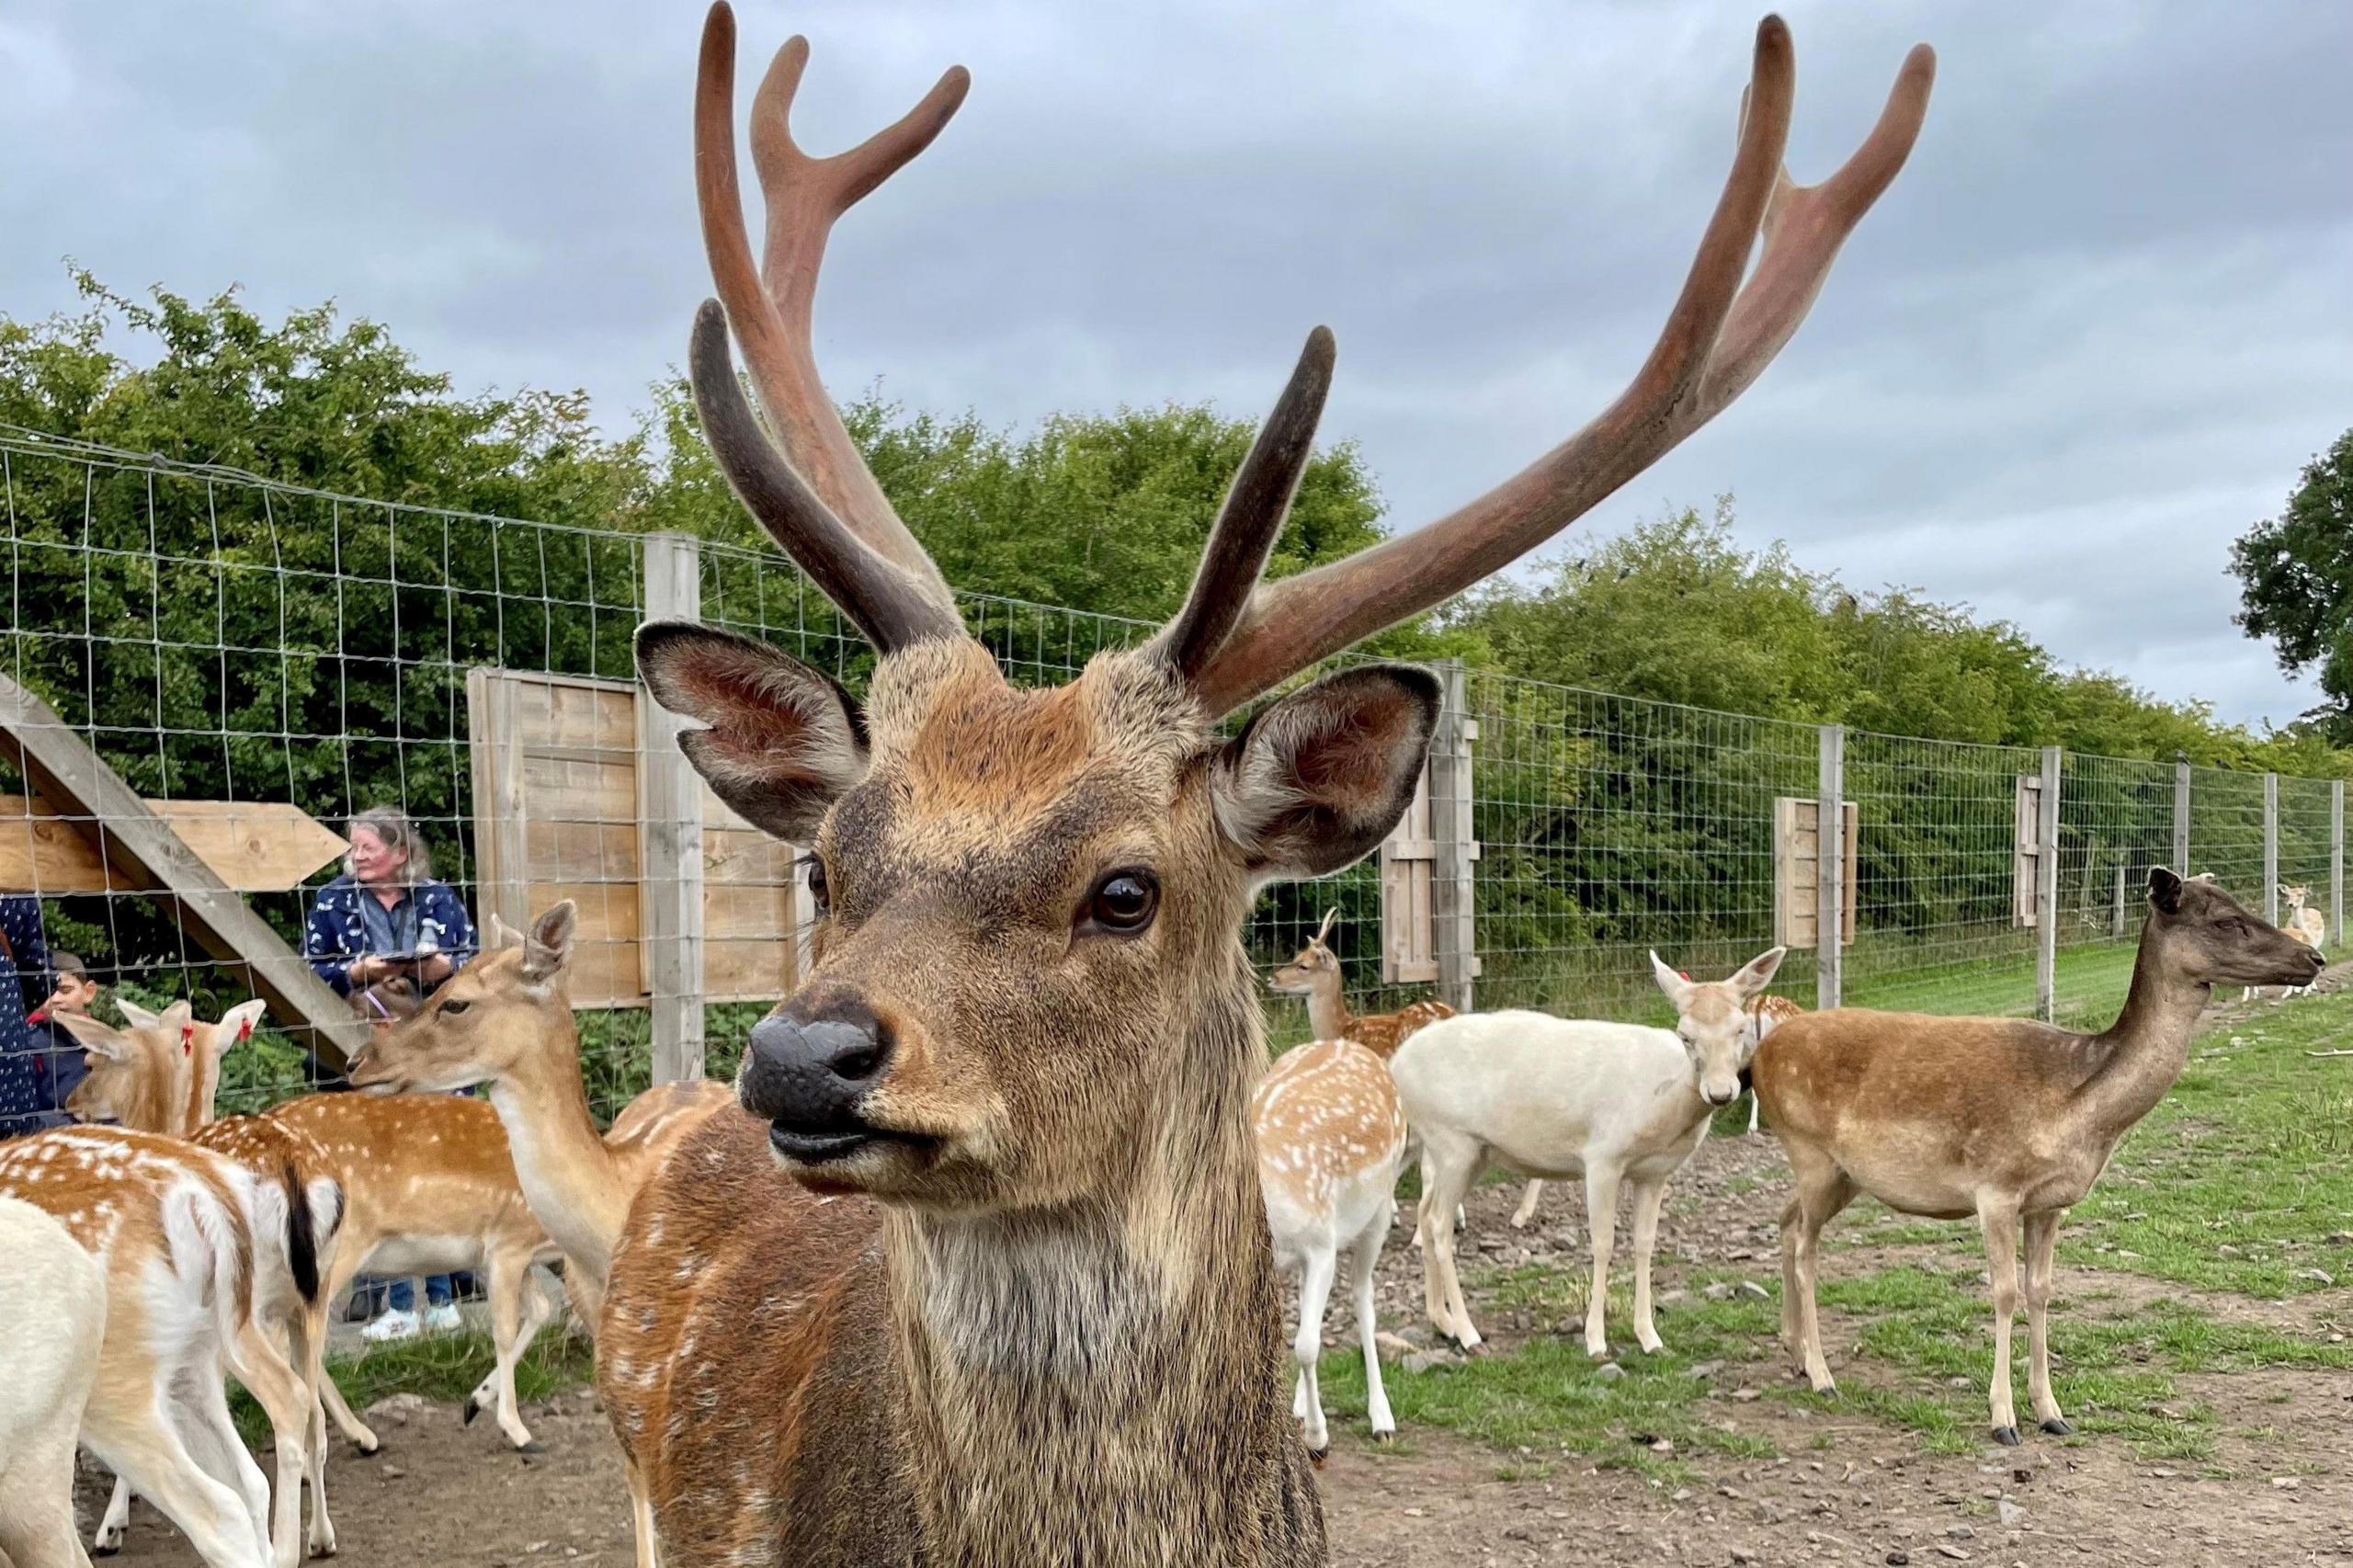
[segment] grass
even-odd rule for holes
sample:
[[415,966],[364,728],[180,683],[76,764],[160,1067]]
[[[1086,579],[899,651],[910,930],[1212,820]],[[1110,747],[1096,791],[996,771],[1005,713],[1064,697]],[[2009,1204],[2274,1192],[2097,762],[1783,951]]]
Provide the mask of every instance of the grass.
[[[2183,1379],[2265,1369],[2353,1371],[2353,1345],[2216,1312],[2216,1296],[2275,1301],[2353,1284],[2353,1061],[2307,1055],[2353,1042],[2353,994],[2297,999],[2202,1032],[2176,1090],[2125,1139],[2110,1169],[2063,1230],[2053,1332],[2057,1393],[2086,1439],[2121,1438],[2143,1457],[2213,1466],[2222,1441],[2278,1442],[2278,1430],[2263,1425],[2228,1426]],[[1754,1452],[1762,1440],[1725,1430],[1721,1395],[1745,1378],[1767,1399],[1807,1407],[1819,1402],[1780,1369],[1778,1302],[1742,1292],[1724,1301],[1705,1300],[1706,1273],[1682,1282],[1688,1293],[1659,1311],[1668,1357],[1624,1356],[1624,1378],[1605,1381],[1583,1354],[1584,1267],[1525,1266],[1469,1279],[1474,1315],[1527,1312],[1533,1334],[1518,1349],[1416,1375],[1391,1369],[1386,1384],[1403,1430],[1437,1426],[1503,1451],[1506,1469],[1521,1472],[1566,1458],[1636,1471],[1662,1483],[1685,1477],[1679,1456]],[[1907,1433],[1930,1451],[1974,1451],[1984,1445],[1992,1329],[1981,1246],[1973,1225],[1911,1221],[1865,1200],[1827,1233],[1820,1290],[1824,1313],[1859,1328],[1837,1409]],[[1361,1369],[1354,1352],[1333,1352],[1323,1364],[1327,1413],[1361,1431]],[[1840,1256],[1857,1244],[1926,1249],[1925,1256],[1859,1273]],[[2093,1269],[2132,1275],[2169,1288],[2158,1295],[2102,1286]],[[2015,1337],[2017,1392],[2023,1411],[2027,1334],[2021,1318]],[[1631,1305],[1613,1288],[1612,1335],[1624,1334]],[[1727,1369],[1706,1380],[1688,1374],[1693,1363],[1722,1360]],[[1769,1260],[1753,1267],[1777,1296],[1779,1268]],[[1903,1005],[1932,1006],[1935,993],[1915,988]],[[1675,1456],[1653,1454],[1646,1439],[1671,1440]]]
[[[371,1347],[358,1355],[330,1354],[327,1364],[348,1404],[365,1419],[369,1404],[395,1393],[413,1393],[433,1402],[455,1403],[466,1398],[494,1365],[494,1347],[486,1333],[473,1332],[428,1335]],[[593,1346],[587,1338],[550,1327],[537,1335],[515,1369],[517,1401],[529,1402],[585,1385],[593,1378]],[[233,1412],[249,1444],[257,1447],[268,1435],[267,1420],[244,1391],[233,1387]]]

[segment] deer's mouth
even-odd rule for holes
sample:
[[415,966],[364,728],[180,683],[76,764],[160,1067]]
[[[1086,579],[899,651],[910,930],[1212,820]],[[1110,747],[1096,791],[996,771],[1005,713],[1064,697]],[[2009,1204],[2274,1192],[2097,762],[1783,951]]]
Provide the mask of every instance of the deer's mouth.
[[801,1125],[782,1120],[770,1121],[769,1146],[779,1157],[799,1165],[819,1167],[837,1165],[870,1149],[901,1149],[926,1156],[936,1146],[937,1140],[925,1136],[898,1132],[854,1119],[820,1126]]

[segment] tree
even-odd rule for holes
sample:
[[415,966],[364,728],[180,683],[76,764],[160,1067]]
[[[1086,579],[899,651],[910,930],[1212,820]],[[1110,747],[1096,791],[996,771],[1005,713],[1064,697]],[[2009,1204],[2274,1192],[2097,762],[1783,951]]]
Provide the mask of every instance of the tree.
[[2353,744],[2353,430],[2349,430],[2303,469],[2300,483],[2279,517],[2259,522],[2232,546],[2232,569],[2242,584],[2242,608],[2235,620],[2252,637],[2272,641],[2281,669],[2294,674],[2315,670],[2326,701],[2306,716],[2338,744]]

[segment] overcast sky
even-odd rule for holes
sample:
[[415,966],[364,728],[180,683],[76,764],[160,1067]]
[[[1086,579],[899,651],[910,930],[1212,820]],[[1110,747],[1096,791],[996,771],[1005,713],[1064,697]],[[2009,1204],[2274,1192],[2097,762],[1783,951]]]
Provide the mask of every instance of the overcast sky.
[[[1518,467],[1608,401],[1646,349],[1722,182],[1757,8],[1723,4],[1095,5],[1071,0],[756,0],[741,8],[740,110],[770,51],[799,28],[815,50],[796,126],[810,147],[831,152],[897,116],[952,62],[972,68],[972,97],[937,145],[843,223],[820,299],[820,358],[835,386],[1019,424],[1049,412],[1204,398],[1254,417],[1272,397],[1308,325],[1329,323],[1342,348],[1324,434],[1359,439],[1403,526],[1414,526]],[[1864,131],[1910,42],[1938,47],[1938,88],[1912,164],[1848,246],[1804,330],[1746,398],[1552,547],[1573,553],[1641,517],[1733,491],[1747,542],[1787,539],[1801,561],[1867,588],[1899,583],[2014,619],[2060,655],[2246,720],[2287,721],[2311,700],[2233,626],[2227,542],[2279,506],[2302,466],[2353,419],[2353,7],[2343,4],[1799,4],[1795,176],[1820,178]],[[560,5],[14,0],[0,16],[0,309],[23,318],[69,307],[68,254],[118,287],[243,288],[265,312],[325,299],[379,320],[462,387],[585,386],[615,428],[681,353],[691,308],[709,290],[693,211],[687,123],[700,7],[584,0]]]

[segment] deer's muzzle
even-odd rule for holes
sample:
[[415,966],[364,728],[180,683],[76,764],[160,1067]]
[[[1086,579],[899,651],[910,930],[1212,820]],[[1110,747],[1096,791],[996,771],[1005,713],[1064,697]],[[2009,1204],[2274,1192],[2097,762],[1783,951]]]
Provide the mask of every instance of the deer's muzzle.
[[816,1017],[798,1018],[779,1012],[754,1026],[738,1093],[746,1109],[771,1123],[771,1146],[786,1158],[804,1164],[821,1164],[849,1155],[880,1135],[859,1114],[860,1104],[883,1074],[892,1054],[892,1039],[870,1010],[855,1002],[836,1001]]

